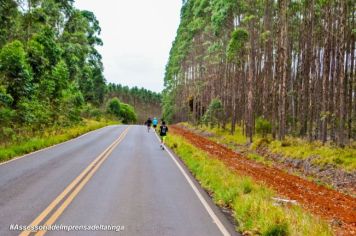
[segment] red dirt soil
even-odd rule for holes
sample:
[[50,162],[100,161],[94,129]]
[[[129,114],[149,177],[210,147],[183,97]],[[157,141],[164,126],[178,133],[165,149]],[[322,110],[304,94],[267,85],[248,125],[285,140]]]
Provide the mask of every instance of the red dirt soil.
[[[352,197],[316,184],[301,178],[287,173],[274,167],[269,167],[246,158],[226,147],[176,125],[172,125],[170,129],[173,133],[183,137],[189,141],[195,146],[202,150],[207,152],[222,161],[233,170],[241,174],[250,176],[256,180],[271,187],[279,194],[289,199],[295,200],[303,207],[309,211],[333,223],[333,227],[337,235],[356,235],[356,199]],[[338,222],[341,224],[334,224]]]

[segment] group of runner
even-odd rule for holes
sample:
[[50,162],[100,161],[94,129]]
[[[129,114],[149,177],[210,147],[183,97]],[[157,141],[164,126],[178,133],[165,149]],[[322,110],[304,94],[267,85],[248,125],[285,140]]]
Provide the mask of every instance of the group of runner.
[[[165,121],[162,118],[161,120],[161,124],[159,129],[159,133],[161,140],[160,148],[163,150],[164,150],[164,146],[165,140],[166,137],[168,132],[168,128]],[[151,117],[150,119],[149,117],[145,123],[145,124],[147,127],[147,131],[150,132],[150,129],[152,125],[155,131],[158,125],[158,120],[155,116],[152,121]]]

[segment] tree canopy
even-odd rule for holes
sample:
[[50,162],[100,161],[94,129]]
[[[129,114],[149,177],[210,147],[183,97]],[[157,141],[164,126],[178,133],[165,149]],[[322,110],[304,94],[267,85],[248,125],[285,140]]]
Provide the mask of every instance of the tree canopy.
[[135,122],[137,118],[134,108],[140,103],[155,104],[151,106],[157,107],[155,114],[160,115],[160,94],[143,89],[125,87],[114,84],[107,84],[103,74],[104,69],[101,56],[97,48],[104,44],[100,37],[101,30],[99,22],[91,11],[76,9],[73,5],[74,0],[28,0],[24,1],[12,0],[0,0],[0,134],[2,140],[11,139],[13,133],[29,132],[42,130],[46,127],[59,127],[74,124],[81,121],[82,117],[94,116],[96,118],[105,113],[107,100],[113,97],[119,97],[123,102],[119,104],[118,115],[124,122]]

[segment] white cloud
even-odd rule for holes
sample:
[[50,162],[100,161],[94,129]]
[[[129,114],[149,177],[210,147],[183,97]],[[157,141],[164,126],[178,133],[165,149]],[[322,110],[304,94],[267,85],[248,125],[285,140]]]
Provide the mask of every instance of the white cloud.
[[107,81],[111,82],[120,83],[124,85],[144,87],[154,91],[161,91],[163,88],[163,81],[165,66],[167,62],[171,45],[174,39],[179,22],[182,0],[103,0],[99,1],[89,0],[76,0],[75,6],[80,9],[93,11],[100,23],[102,29],[101,36],[104,43],[104,47],[98,48],[103,57],[103,61],[105,70],[104,73]]

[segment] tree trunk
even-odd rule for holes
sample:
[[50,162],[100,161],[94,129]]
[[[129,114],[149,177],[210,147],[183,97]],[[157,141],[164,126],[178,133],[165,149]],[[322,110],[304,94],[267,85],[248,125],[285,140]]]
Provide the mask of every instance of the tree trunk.
[[280,82],[279,87],[279,100],[280,98],[279,107],[279,133],[278,137],[281,141],[285,138],[286,128],[286,99],[287,99],[286,95],[287,73],[287,45],[288,47],[287,38],[287,0],[279,0],[279,15],[280,19],[279,22],[280,30],[279,28],[278,48],[277,69]]

